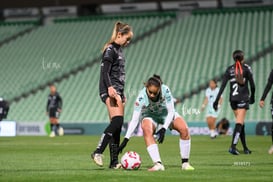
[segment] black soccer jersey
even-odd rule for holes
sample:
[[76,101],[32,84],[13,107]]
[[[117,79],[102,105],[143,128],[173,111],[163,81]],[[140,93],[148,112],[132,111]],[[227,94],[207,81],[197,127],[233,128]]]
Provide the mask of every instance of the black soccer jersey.
[[113,43],[108,47],[107,47],[102,56],[101,67],[99,88],[100,94],[108,93],[108,87],[113,86],[117,91],[118,92],[123,93],[124,89],[125,81],[125,59],[122,50],[121,46],[115,43]]
[[250,66],[246,64],[242,64],[244,83],[243,85],[238,84],[235,77],[235,65],[232,65],[228,67],[224,75],[222,84],[218,94],[219,97],[221,95],[228,81],[230,82],[230,101],[239,101],[237,102],[244,101],[249,101],[250,94],[249,96],[248,82],[250,83],[251,93],[254,97],[255,91],[255,85],[254,83],[252,71]]
[[9,105],[5,100],[1,100],[3,101],[0,101],[0,121],[4,118],[6,118],[9,111]]
[[[273,82],[273,69],[272,69],[270,74],[268,80],[267,84],[265,88],[262,96],[260,100],[264,101],[266,97],[272,86]],[[272,93],[271,104],[273,104],[273,95]]]
[[51,109],[52,110],[62,109],[62,103],[63,105],[62,99],[58,92],[57,92],[53,95],[49,94],[48,98],[47,107],[46,105],[46,110],[48,113]]

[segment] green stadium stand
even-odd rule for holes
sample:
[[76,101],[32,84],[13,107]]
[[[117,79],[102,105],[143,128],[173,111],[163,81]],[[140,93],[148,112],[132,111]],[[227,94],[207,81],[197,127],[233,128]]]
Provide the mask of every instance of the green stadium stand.
[[[174,96],[179,97],[185,93],[189,93],[202,84],[206,84],[210,79],[223,74],[227,66],[233,63],[231,55],[236,48],[244,50],[247,58],[253,56],[273,42],[272,34],[273,26],[273,12],[266,11],[256,11],[195,14],[179,19],[172,24],[131,45],[125,49],[126,61],[126,86],[125,93],[127,97],[125,121],[130,121],[135,99],[139,91],[148,77],[155,73],[160,74],[163,80],[171,89]],[[43,27],[27,36],[22,37],[19,41],[0,48],[0,56],[4,48],[12,53],[16,50],[21,50],[12,57],[16,60],[20,55],[29,54],[23,60],[18,71],[31,67],[25,75],[20,76],[24,79],[17,79],[21,82],[26,79],[32,81],[24,85],[31,87],[45,80],[49,80],[78,65],[99,55],[99,51],[103,42],[107,41],[104,35],[110,35],[111,30],[107,29],[113,25],[114,20],[102,20],[77,22],[73,20],[66,22],[58,22],[52,25]],[[106,108],[99,98],[98,94],[99,62],[92,67],[89,67],[83,71],[57,84],[58,89],[64,100],[64,108],[61,119],[62,122],[108,122]],[[44,114],[48,88],[16,103],[12,104],[10,118],[19,121],[43,121],[48,119]],[[269,106],[261,111],[257,104],[265,85],[267,77],[272,66],[272,53],[252,64],[255,79],[257,84],[256,103],[250,110],[246,120],[253,121],[270,119]],[[166,20],[161,17],[154,19],[149,17],[126,20],[133,26],[136,37]],[[177,110],[181,115],[185,109],[199,109],[204,98],[204,91],[185,100],[177,106]],[[41,68],[41,58],[43,54],[47,60],[57,61],[62,65],[59,71],[45,74]],[[228,102],[228,87],[223,95],[224,103],[220,117],[226,117],[231,120],[234,118]],[[205,114],[185,114],[186,121],[205,121]],[[24,52],[29,41],[33,52]],[[14,84],[13,89],[18,89],[18,94],[22,90],[20,86]],[[11,80],[15,80],[18,76],[14,76]]]
[[32,27],[33,27],[33,24],[21,24],[11,23],[13,24],[9,23],[1,23],[0,21],[0,42],[16,34]]
[[[59,22],[55,24],[41,27],[27,35],[17,39],[13,43],[3,46],[0,50],[0,54],[6,53],[5,57],[8,62],[4,64],[5,68],[2,74],[10,76],[11,80],[19,84],[10,84],[11,82],[7,80],[2,86],[2,91],[5,98],[13,98],[21,93],[24,93],[38,86],[53,80],[78,66],[95,59],[100,55],[100,51],[103,45],[111,35],[113,25],[116,20],[109,19],[84,21],[79,18],[79,21]],[[92,117],[93,113],[100,111],[94,105],[93,99],[97,103],[101,104],[98,99],[97,88],[98,86],[97,81],[99,78],[99,61],[96,66],[91,68],[91,71],[86,70],[82,79],[79,72],[77,76],[69,78],[76,81],[68,82],[63,92],[62,87],[66,80],[61,83],[60,90],[64,98],[70,98],[64,101],[68,109],[64,111],[63,115],[66,116],[65,120],[71,122],[95,120],[96,121],[106,121],[98,116]],[[46,98],[48,90],[44,90],[36,94],[22,100],[17,103],[12,104],[10,117],[18,121],[42,121],[46,117],[40,112],[44,110]],[[135,34],[135,38],[161,24],[169,20],[174,17],[168,16],[158,16],[136,17],[123,18],[122,21],[132,24]],[[37,112],[31,111],[32,115],[30,118],[28,110],[37,105],[44,107],[38,108]],[[90,97],[87,93],[89,89],[89,93],[96,94]],[[86,101],[84,105],[79,105],[83,100]],[[15,50],[19,50],[16,54],[12,54]],[[79,93],[80,97],[76,97],[75,93]],[[66,92],[71,89],[76,92]],[[78,106],[75,106],[75,101],[78,101]],[[10,58],[6,55],[12,55]],[[93,112],[92,108],[97,111]],[[101,110],[105,110],[103,106]],[[11,74],[10,70],[14,71]],[[52,64],[56,64],[54,67]],[[16,72],[19,74],[14,74]]]
[[[58,22],[54,24],[41,27],[18,39],[9,44],[4,45],[0,50],[0,55],[2,55],[5,60],[5,64],[2,65],[1,77],[5,75],[8,79],[17,84],[10,84],[9,80],[2,84],[1,89],[3,96],[9,100],[40,85],[42,85],[68,72],[75,67],[97,58],[103,45],[111,34],[113,25],[116,20],[110,19],[83,21],[80,18],[79,21],[67,22]],[[151,17],[131,18],[123,18],[122,20],[126,22],[128,21],[132,24],[135,31],[135,36],[156,26],[171,18],[170,16],[149,16]]]

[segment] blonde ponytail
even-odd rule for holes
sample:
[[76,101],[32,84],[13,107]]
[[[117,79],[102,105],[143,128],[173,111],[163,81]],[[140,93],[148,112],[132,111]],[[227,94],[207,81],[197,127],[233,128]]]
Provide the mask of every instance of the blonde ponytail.
[[107,47],[115,41],[119,32],[123,35],[124,34],[129,34],[127,33],[132,32],[132,29],[128,24],[120,22],[121,21],[117,21],[115,24],[114,28],[112,32],[112,35],[110,39],[104,46],[102,50],[103,53]]

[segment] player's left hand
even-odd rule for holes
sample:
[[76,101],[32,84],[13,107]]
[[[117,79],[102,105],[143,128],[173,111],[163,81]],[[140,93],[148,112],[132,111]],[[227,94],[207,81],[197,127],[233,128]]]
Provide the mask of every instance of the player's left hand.
[[214,101],[213,106],[214,110],[217,111],[218,109],[218,101]]
[[160,144],[163,143],[165,135],[166,129],[165,128],[161,128],[156,134],[158,138],[157,140],[159,144],[160,142]]
[[57,109],[59,113],[63,110],[60,109]]

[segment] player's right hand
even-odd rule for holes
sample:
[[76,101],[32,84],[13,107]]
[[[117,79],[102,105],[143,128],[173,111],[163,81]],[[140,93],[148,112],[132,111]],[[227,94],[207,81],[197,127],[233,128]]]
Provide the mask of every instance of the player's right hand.
[[124,138],[118,149],[118,153],[122,153],[122,151],[126,146],[129,140],[128,138]]
[[217,111],[218,109],[218,101],[214,101],[213,106],[214,110]]
[[262,99],[259,104],[260,107],[263,108],[265,104],[265,103]]

